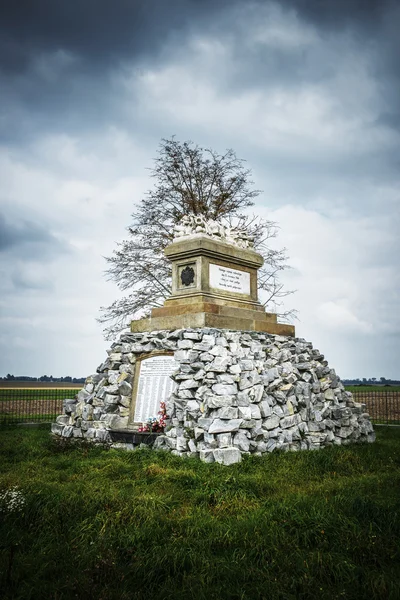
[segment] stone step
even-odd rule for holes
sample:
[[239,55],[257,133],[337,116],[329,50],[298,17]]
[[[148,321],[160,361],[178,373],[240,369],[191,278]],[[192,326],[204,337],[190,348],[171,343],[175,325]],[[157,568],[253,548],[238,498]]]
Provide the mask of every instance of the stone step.
[[264,318],[260,318],[259,313],[246,317],[221,314],[209,312],[197,312],[191,313],[185,312],[184,314],[154,317],[138,320],[131,321],[131,332],[140,332],[158,330],[171,330],[179,328],[193,328],[212,327],[224,329],[247,331],[258,331],[262,332],[288,336],[295,336],[295,330],[294,325],[280,324],[274,321],[270,313],[264,313]]

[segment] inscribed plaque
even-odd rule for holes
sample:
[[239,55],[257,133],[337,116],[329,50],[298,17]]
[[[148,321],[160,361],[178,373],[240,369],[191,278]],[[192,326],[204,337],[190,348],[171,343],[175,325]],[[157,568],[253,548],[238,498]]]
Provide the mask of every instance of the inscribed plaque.
[[175,384],[170,376],[179,366],[173,356],[163,355],[143,359],[140,363],[140,368],[138,384],[134,417],[134,423],[144,423],[148,418],[157,417],[161,402],[166,401],[173,391]]
[[209,267],[210,269],[210,275],[209,279],[211,287],[231,292],[240,293],[250,295],[250,273],[210,263]]

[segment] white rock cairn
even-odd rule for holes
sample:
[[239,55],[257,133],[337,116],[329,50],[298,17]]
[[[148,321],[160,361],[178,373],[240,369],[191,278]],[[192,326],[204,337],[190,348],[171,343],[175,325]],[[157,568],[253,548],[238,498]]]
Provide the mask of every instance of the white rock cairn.
[[[64,412],[52,426],[52,433],[64,437],[88,438],[100,443],[110,443],[109,429],[123,429],[128,427],[134,371],[137,356],[157,350],[171,351],[180,367],[172,376],[178,386],[167,402],[167,423],[164,434],[157,437],[154,447],[181,456],[197,457],[206,462],[216,461],[227,465],[240,461],[243,454],[263,455],[276,449],[294,451],[361,442],[373,442],[376,436],[364,405],[354,401],[351,393],[346,391],[335,372],[317,349],[303,339],[259,333],[202,328],[122,334],[108,352],[108,358],[86,382],[76,399],[64,400]],[[116,443],[115,447],[134,449],[133,444]]]
[[254,238],[244,229],[228,226],[220,223],[212,219],[207,219],[201,215],[188,214],[183,216],[179,224],[174,225],[174,236],[173,241],[177,241],[184,238],[196,235],[203,235],[243,248],[254,248]]

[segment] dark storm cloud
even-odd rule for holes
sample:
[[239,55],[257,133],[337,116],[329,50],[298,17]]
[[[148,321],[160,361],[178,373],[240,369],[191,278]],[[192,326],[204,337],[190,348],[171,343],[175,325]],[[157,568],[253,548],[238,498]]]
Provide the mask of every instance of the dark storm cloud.
[[391,6],[395,5],[394,0],[330,0],[326,1],[316,0],[283,0],[282,4],[293,7],[301,17],[316,25],[329,29],[336,30],[341,27],[349,27],[353,29],[361,29],[373,31],[377,28]]
[[84,0],[68,2],[58,0],[21,0],[17,2],[8,2],[1,20],[1,35],[2,43],[0,61],[3,68],[9,72],[20,72],[27,68],[33,56],[45,52],[55,52],[61,50],[71,53],[90,63],[92,67],[97,65],[101,68],[127,58],[137,57],[144,53],[152,55],[157,52],[172,32],[181,30],[189,23],[194,23],[205,15],[210,18],[230,1],[226,0],[162,0],[116,0],[112,2],[105,0]]
[[63,0],[21,0],[3,3],[0,15],[0,86],[2,90],[2,106],[0,110],[0,136],[7,142],[20,142],[41,131],[89,129],[98,126],[99,121],[107,114],[110,123],[114,122],[113,97],[118,96],[109,77],[125,64],[134,65],[163,60],[163,46],[172,34],[182,44],[190,28],[200,27],[204,20],[212,19],[224,6],[230,4],[230,0],[140,0],[117,0],[110,2],[103,0],[86,0],[67,2]]
[[11,222],[6,219],[4,215],[0,213],[0,253],[10,253],[15,256],[28,259],[45,258],[49,259],[54,255],[67,250],[66,246],[43,226],[39,224],[23,219],[17,222]]
[[365,51],[372,54],[370,68],[371,72],[375,78],[381,82],[384,87],[384,102],[385,106],[382,110],[382,123],[384,119],[388,126],[400,129],[400,37],[399,33],[400,23],[400,5],[398,0],[334,0],[330,1],[312,0],[283,0],[283,4],[292,7],[301,18],[319,29],[330,34],[343,32],[349,33],[364,47]]
[[[68,52],[95,67],[103,68],[119,61],[157,53],[172,33],[184,32],[187,27],[206,26],[214,21],[221,10],[237,5],[263,7],[267,2],[246,2],[242,0],[168,0],[116,0],[112,3],[106,0],[86,0],[67,2],[63,0],[21,0],[17,2],[4,3],[0,23],[0,64],[3,70],[9,73],[21,72],[28,68],[33,58],[41,53]],[[289,8],[293,8],[301,18],[317,26],[330,30],[349,28],[373,35],[380,30],[386,16],[397,4],[392,0],[331,0],[323,2],[319,0],[282,0],[276,4]]]
[[[137,76],[155,63],[159,65],[168,60],[167,44],[172,48],[184,47],[189,36],[196,32],[220,34],[221,41],[230,36],[234,38],[235,73],[218,75],[227,92],[233,92],[235,88],[264,87],[273,80],[285,86],[294,86],[302,82],[319,82],[329,78],[335,69],[335,57],[319,57],[312,49],[251,47],[251,39],[246,41],[246,28],[235,16],[235,8],[240,7],[256,14],[270,4],[264,1],[230,0],[134,0],[85,0],[67,2],[63,0],[22,0],[3,4],[0,20],[0,85],[2,89],[2,105],[0,116],[0,133],[5,141],[18,143],[41,131],[77,131],[81,128],[88,130],[104,125],[118,125],[124,121],[124,115],[114,107],[121,93],[115,86],[114,75],[126,67],[137,67]],[[386,101],[380,119],[391,126],[400,123],[400,111],[398,106],[399,68],[396,2],[391,0],[282,0],[274,4],[295,12],[300,20],[313,26],[325,35],[347,32],[372,55],[370,68],[376,78],[383,80]]]

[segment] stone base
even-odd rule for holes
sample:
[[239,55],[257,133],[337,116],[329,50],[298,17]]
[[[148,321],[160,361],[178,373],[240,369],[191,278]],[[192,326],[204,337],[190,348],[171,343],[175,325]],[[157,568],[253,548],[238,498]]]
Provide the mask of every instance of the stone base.
[[188,304],[167,304],[163,307],[152,310],[150,318],[131,321],[131,332],[140,332],[162,330],[169,330],[183,328],[202,328],[207,327],[240,331],[255,331],[287,336],[295,336],[295,327],[291,325],[278,323],[276,313],[266,313],[261,305],[251,306],[247,303],[243,303],[242,308],[238,302],[235,306],[202,301]]
[[[303,339],[265,333],[212,328],[180,329],[124,334],[112,346],[105,361],[87,381],[76,398],[64,400],[64,412],[52,426],[53,434],[65,437],[87,438],[97,442],[128,450],[140,447],[146,437],[153,447],[179,456],[196,457],[205,462],[217,462],[228,465],[239,462],[244,454],[263,455],[277,449],[284,451],[314,450],[329,446],[374,441],[375,436],[371,422],[364,405],[355,402],[320,352]],[[170,351],[179,367],[172,376],[176,384],[175,390],[166,401],[167,421],[164,434],[141,434],[133,429],[128,415],[136,378],[135,362],[160,351]]]

